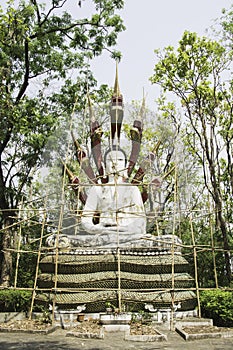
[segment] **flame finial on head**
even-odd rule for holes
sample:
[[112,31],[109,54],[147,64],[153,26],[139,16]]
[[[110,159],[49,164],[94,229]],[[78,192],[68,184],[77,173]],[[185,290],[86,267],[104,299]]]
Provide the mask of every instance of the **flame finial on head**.
[[122,97],[119,86],[118,71],[118,63],[116,60],[116,71],[115,80],[114,89],[113,96],[116,97]]
[[110,109],[111,123],[111,141],[112,145],[115,145],[120,143],[120,135],[123,118],[123,97],[120,91],[118,77],[118,64],[116,61],[116,73],[115,80],[114,89],[111,101]]

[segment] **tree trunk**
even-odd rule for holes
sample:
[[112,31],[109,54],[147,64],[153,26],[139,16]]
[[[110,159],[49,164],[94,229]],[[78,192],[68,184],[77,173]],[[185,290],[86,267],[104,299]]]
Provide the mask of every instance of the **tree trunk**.
[[10,227],[11,223],[12,220],[8,219],[7,219],[4,226],[5,228],[3,232],[2,239],[2,245],[1,243],[2,249],[2,256],[1,263],[2,261],[1,272],[1,285],[5,287],[9,287],[10,285],[11,278],[12,274],[12,256],[11,251],[9,251],[10,246],[11,248],[11,241],[12,231]]
[[223,244],[225,261],[226,273],[229,285],[230,285],[232,277],[231,268],[230,257],[230,253],[229,255],[230,249],[228,239],[226,224],[226,223],[222,215],[222,211],[221,208],[216,207],[217,213],[217,217],[222,235],[223,240]]
[[[205,152],[207,159],[209,167],[210,179],[213,191],[211,193],[213,200],[215,204],[216,214],[218,222],[221,232],[223,240],[224,255],[225,261],[226,274],[227,276],[229,286],[232,278],[231,270],[230,257],[229,255],[230,249],[227,230],[226,223],[223,212],[223,203],[221,193],[220,185],[219,168],[216,169],[215,159],[212,150],[214,149],[213,142],[213,137],[212,137],[215,133],[214,128],[211,129],[211,136],[209,142],[209,137],[206,130],[206,126],[205,119],[201,118],[203,134],[204,138],[204,144],[202,144],[202,147]],[[208,146],[210,141],[210,147]]]
[[219,188],[216,178],[213,164],[209,162],[209,166],[210,170],[212,187],[213,187],[213,192],[212,196],[215,203],[216,209],[216,214],[218,222],[221,232],[223,240],[223,244],[225,261],[226,273],[229,285],[230,285],[232,278],[231,267],[230,258],[230,254],[229,256],[230,249],[228,237],[228,233],[226,225],[226,222],[223,215],[221,194]]

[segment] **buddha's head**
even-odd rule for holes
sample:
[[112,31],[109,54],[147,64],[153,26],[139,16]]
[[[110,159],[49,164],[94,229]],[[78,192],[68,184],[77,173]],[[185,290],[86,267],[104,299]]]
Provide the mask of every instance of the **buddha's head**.
[[104,159],[106,174],[125,176],[127,160],[126,154],[122,149],[118,147],[114,147],[114,148],[107,150],[105,154]]

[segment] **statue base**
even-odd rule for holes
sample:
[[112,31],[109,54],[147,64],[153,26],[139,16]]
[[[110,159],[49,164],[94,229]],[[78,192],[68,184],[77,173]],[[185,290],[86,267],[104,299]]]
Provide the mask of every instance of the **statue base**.
[[169,308],[179,303],[180,311],[193,310],[197,303],[194,291],[194,279],[188,274],[189,264],[179,251],[171,253],[168,248],[161,247],[143,248],[105,249],[76,249],[66,248],[54,250],[43,257],[40,263],[41,273],[38,278],[38,290],[43,288],[43,292],[36,294],[36,304],[50,305],[55,297],[55,303],[58,309],[75,309],[81,304],[86,304],[86,312],[90,313],[97,312],[104,312],[108,303],[129,312],[137,312],[145,309],[145,305],[152,304],[154,309]]

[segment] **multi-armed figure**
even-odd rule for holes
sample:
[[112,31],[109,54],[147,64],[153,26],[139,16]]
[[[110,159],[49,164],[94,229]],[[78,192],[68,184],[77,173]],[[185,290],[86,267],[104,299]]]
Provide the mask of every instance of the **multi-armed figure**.
[[152,245],[151,236],[146,234],[146,217],[144,207],[144,203],[147,198],[146,192],[141,193],[138,186],[142,184],[148,162],[152,162],[155,156],[153,152],[144,160],[132,179],[129,180],[137,161],[139,155],[142,136],[142,121],[145,109],[145,101],[143,100],[141,109],[138,117],[134,122],[131,132],[132,147],[130,156],[128,161],[125,153],[120,147],[120,135],[123,117],[123,98],[119,88],[118,77],[118,71],[116,70],[115,84],[110,109],[111,124],[109,148],[102,157],[101,142],[102,133],[99,124],[94,115],[89,96],[90,127],[91,147],[93,156],[98,173],[97,177],[90,164],[89,159],[72,134],[76,150],[77,158],[81,168],[85,173],[92,185],[87,196],[79,187],[79,181],[66,167],[67,172],[75,190],[79,193],[79,197],[84,205],[81,218],[81,228],[78,235],[69,237],[71,245],[82,247],[143,247]]

